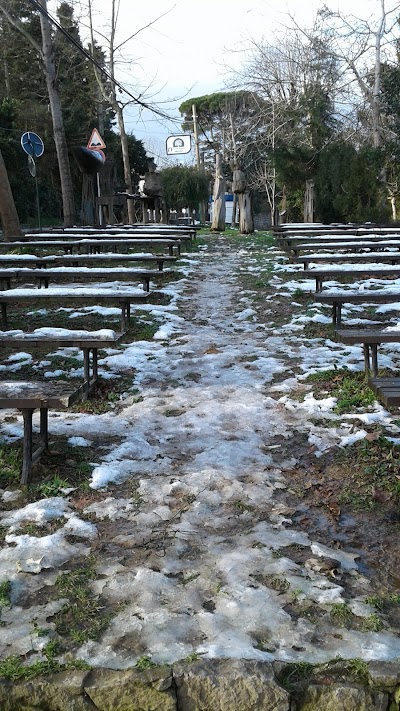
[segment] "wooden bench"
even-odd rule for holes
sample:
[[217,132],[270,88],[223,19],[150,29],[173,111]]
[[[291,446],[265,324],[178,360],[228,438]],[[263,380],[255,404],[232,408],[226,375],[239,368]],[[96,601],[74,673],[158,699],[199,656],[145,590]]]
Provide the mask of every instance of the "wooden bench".
[[381,263],[400,264],[400,253],[389,252],[385,252],[375,252],[352,254],[353,253],[331,254],[309,254],[291,258],[292,263],[302,263],[305,270],[308,269],[310,262],[321,262],[338,263],[342,262],[349,263],[374,263],[376,262]]
[[197,232],[201,227],[193,226],[189,227],[176,225],[170,225],[170,226],[158,224],[153,227],[150,225],[136,224],[134,225],[121,225],[113,226],[109,225],[92,227],[90,226],[85,226],[66,228],[59,227],[51,228],[47,228],[46,231],[40,230],[32,230],[25,234],[31,239],[42,239],[48,235],[51,237],[56,234],[65,236],[67,238],[76,235],[94,236],[111,235],[133,235],[137,234],[147,236],[149,235],[178,237],[187,236],[196,240]]
[[354,292],[350,291],[328,292],[316,293],[314,297],[316,302],[328,304],[332,304],[332,320],[334,325],[340,327],[341,323],[342,309],[343,304],[347,303],[358,304],[379,304],[400,302],[400,291],[395,292],[377,291],[360,291]]
[[[323,241],[320,237],[307,237],[303,235],[299,236],[287,236],[283,235],[276,238],[276,246],[286,251],[290,251],[298,245],[306,245],[311,248],[319,248],[320,243]],[[340,235],[334,234],[332,237],[332,242],[346,245],[351,242],[358,246],[360,243],[364,242],[369,246],[373,245],[382,241],[382,235]],[[390,235],[390,241],[400,241],[400,230],[399,233],[394,235]]]
[[30,288],[26,289],[20,288],[8,290],[0,292],[0,297],[2,324],[2,330],[8,330],[7,307],[9,303],[17,303],[43,301],[61,302],[62,305],[80,302],[95,304],[103,302],[109,303],[117,305],[121,308],[121,332],[126,331],[130,318],[130,308],[132,303],[144,303],[149,296],[148,292],[140,291],[136,289],[129,288],[121,289],[78,288],[74,289],[50,287],[46,290]]
[[336,337],[339,342],[350,345],[361,343],[363,347],[365,370],[366,374],[372,373],[373,377],[378,377],[378,345],[388,343],[400,343],[400,330],[366,329],[338,329],[336,332]]
[[311,251],[315,249],[319,252],[324,251],[334,252],[339,251],[353,251],[370,249],[372,248],[377,251],[382,251],[389,247],[391,248],[400,249],[400,240],[379,240],[372,243],[369,241],[352,241],[343,240],[339,242],[324,242],[320,241],[317,245],[311,245],[308,243],[302,243],[291,246],[290,250],[296,257],[300,255],[301,252]]
[[387,267],[380,267],[370,268],[366,267],[357,269],[357,268],[347,270],[338,268],[312,269],[304,270],[302,276],[309,278],[315,278],[316,282],[316,291],[320,292],[323,286],[323,282],[328,279],[335,278],[339,278],[353,277],[357,278],[380,277],[384,277],[391,276],[396,277],[400,276],[400,267],[389,266]]
[[369,385],[376,395],[378,400],[388,407],[400,405],[400,378],[384,378],[374,377],[369,379]]
[[165,247],[171,257],[174,255],[174,248],[178,257],[181,253],[181,243],[180,239],[158,239],[149,237],[146,239],[101,239],[61,240],[39,240],[31,242],[20,241],[11,243],[0,242],[0,248],[5,251],[29,246],[33,249],[51,249],[62,248],[66,254],[72,254],[75,250],[79,252],[82,250],[89,254],[96,254],[101,252],[108,247],[117,252],[117,248],[139,247]]
[[0,267],[8,265],[12,268],[34,267],[35,268],[47,268],[54,265],[63,266],[73,266],[77,267],[87,264],[97,264],[105,262],[115,263],[119,264],[129,262],[152,263],[157,263],[159,271],[162,271],[165,263],[176,262],[177,257],[166,255],[160,255],[145,253],[125,253],[121,254],[107,253],[106,254],[62,255],[50,255],[45,257],[41,257],[33,255],[0,255]]
[[16,332],[0,332],[0,347],[15,348],[31,348],[47,346],[54,348],[76,347],[83,351],[84,363],[83,382],[76,392],[83,399],[87,399],[92,389],[98,381],[98,350],[113,347],[119,344],[124,334],[106,330],[92,332],[88,331],[79,331],[63,329],[38,329],[30,333],[20,331]]
[[[47,289],[51,280],[57,282],[65,278],[74,281],[92,279],[113,281],[126,278],[130,280],[141,280],[144,291],[150,292],[150,281],[160,276],[161,272],[158,270],[147,270],[123,268],[88,268],[60,267],[52,269],[21,269],[14,272],[16,280],[29,280],[33,279],[39,281],[39,289],[42,285]],[[0,281],[2,272],[0,269]]]
[[[64,383],[11,381],[0,382],[0,409],[17,409],[21,411],[23,418],[23,459],[20,483],[23,485],[27,484],[31,473],[32,466],[40,457],[43,452],[48,449],[48,410],[51,408],[59,410],[65,410],[79,397],[76,391],[67,389]],[[32,424],[33,412],[38,408],[40,412],[40,443],[37,449],[33,451],[33,428]]]

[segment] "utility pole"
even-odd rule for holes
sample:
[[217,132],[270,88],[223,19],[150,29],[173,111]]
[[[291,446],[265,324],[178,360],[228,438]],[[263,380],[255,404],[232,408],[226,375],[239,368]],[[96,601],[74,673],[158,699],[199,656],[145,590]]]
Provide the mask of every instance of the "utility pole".
[[196,105],[192,104],[193,125],[193,129],[195,141],[195,147],[196,163],[198,171],[202,170],[201,169],[200,160],[200,155],[198,135],[197,124],[197,118]]
[[[204,155],[203,158],[203,169],[201,164],[199,144],[197,124],[197,116],[196,105],[192,103],[193,128],[194,137],[195,141],[195,151],[197,171],[200,173],[204,168]],[[203,225],[205,222],[205,205],[203,201],[199,205],[199,213],[200,221]]]

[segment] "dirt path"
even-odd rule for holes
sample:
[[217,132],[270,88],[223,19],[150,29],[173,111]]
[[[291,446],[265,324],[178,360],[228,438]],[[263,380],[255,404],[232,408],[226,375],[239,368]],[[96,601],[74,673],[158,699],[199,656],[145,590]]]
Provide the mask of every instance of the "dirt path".
[[[121,441],[97,461],[93,474],[93,497],[71,496],[71,510],[97,532],[84,540],[94,557],[91,590],[99,596],[99,607],[113,612],[101,637],[74,645],[74,654],[96,667],[127,668],[145,655],[157,663],[201,656],[266,660],[277,659],[317,662],[335,658],[393,659],[400,655],[400,644],[396,616],[400,601],[380,597],[381,610],[377,606],[378,587],[364,560],[358,518],[335,508],[334,470],[328,483],[325,474],[332,448],[364,427],[363,422],[347,421],[332,415],[332,401],[312,396],[312,386],[296,379],[317,346],[287,326],[291,310],[290,299],[277,297],[273,279],[261,291],[256,281],[270,276],[274,253],[250,248],[233,251],[230,239],[215,239],[188,263],[188,278],[179,285],[178,309],[171,311],[163,340],[126,349],[124,357],[109,355],[108,366],[122,372],[134,361],[140,397],[122,401],[113,416],[66,417],[59,421],[58,432],[92,438],[100,426],[107,435],[115,431]],[[34,579],[25,572],[20,577],[31,604],[38,603],[32,613],[23,605],[27,618],[39,620],[51,614],[40,599],[45,588],[56,596],[53,573],[44,570]],[[17,606],[2,616],[11,631],[20,625]],[[397,554],[393,547],[385,560],[394,563]],[[19,650],[10,642],[9,654]]]

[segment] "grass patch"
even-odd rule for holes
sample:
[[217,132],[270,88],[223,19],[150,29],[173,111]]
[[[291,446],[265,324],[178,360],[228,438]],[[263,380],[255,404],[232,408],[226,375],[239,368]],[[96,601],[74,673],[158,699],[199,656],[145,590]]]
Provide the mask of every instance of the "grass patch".
[[400,480],[398,476],[400,469],[400,449],[377,432],[375,439],[365,439],[355,443],[351,446],[337,452],[335,458],[335,464],[342,471],[348,471],[348,478],[347,485],[343,488],[339,503],[348,504],[356,510],[370,510],[390,504],[397,506],[400,499]]
[[367,407],[373,404],[376,398],[373,392],[368,386],[366,382],[364,373],[356,372],[351,372],[346,369],[331,369],[312,374],[306,378],[306,382],[310,382],[316,384],[318,391],[322,390],[337,398],[337,402],[333,412],[338,414],[342,414],[354,408]]
[[57,633],[70,642],[80,644],[90,639],[97,639],[116,611],[110,608],[106,613],[102,599],[94,595],[90,587],[90,583],[97,578],[97,574],[94,568],[94,561],[89,559],[80,563],[74,570],[62,574],[56,579],[55,586],[59,595],[63,597],[67,597],[69,601],[59,613],[54,617]]
[[19,442],[14,444],[0,444],[0,487],[6,487],[12,485],[17,485],[19,482],[21,474],[22,460],[22,450]]
[[400,593],[392,593],[385,595],[374,595],[366,598],[365,601],[366,603],[374,606],[379,612],[384,612],[393,607],[400,605]]
[[137,661],[135,665],[135,668],[141,671],[144,671],[148,669],[153,668],[157,666],[151,659],[150,657],[146,656],[141,656]]
[[11,681],[26,680],[39,676],[57,673],[68,670],[85,669],[90,669],[90,666],[81,660],[72,660],[67,663],[62,664],[56,660],[56,656],[60,651],[56,643],[52,640],[43,648],[42,653],[45,658],[43,661],[39,661],[29,665],[24,664],[21,658],[17,656],[10,656],[0,662],[0,677]]
[[0,583],[0,607],[4,606],[5,607],[11,607],[11,582],[7,580]]
[[330,613],[330,617],[333,623],[339,626],[348,628],[352,626],[352,623],[354,616],[349,606],[345,603],[333,604]]

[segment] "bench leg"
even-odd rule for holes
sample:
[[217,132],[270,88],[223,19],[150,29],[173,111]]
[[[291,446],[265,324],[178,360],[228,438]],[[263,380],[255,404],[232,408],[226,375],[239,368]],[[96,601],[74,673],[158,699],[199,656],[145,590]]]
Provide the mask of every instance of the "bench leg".
[[321,278],[316,277],[316,291],[317,293],[322,291],[322,286],[323,282]]
[[364,362],[364,369],[367,377],[370,371],[370,358],[369,345],[365,343],[363,344]]
[[83,348],[84,362],[84,382],[83,395],[83,399],[87,399],[89,395],[90,385],[90,348]]
[[150,290],[150,285],[149,287],[150,281],[150,279],[148,278],[144,278],[143,281],[143,290],[147,292],[151,291]]
[[7,330],[8,326],[7,317],[7,305],[6,303],[2,303],[1,306],[1,310],[2,328],[3,330]]
[[98,378],[98,352],[97,348],[93,348],[92,351],[92,362],[93,378],[96,382]]
[[159,271],[163,271],[163,262],[164,261],[160,260],[158,262],[158,267]]
[[336,328],[340,328],[342,320],[341,316],[342,312],[342,304],[340,303],[334,303],[333,306],[333,324]]
[[371,344],[372,364],[372,369],[373,377],[377,377],[378,373],[378,344]]
[[127,320],[128,322],[127,315],[127,304],[123,303],[121,305],[121,331],[124,332],[127,330]]
[[40,408],[40,436],[43,447],[46,451],[48,448],[48,408]]
[[22,409],[24,427],[23,440],[23,462],[20,482],[22,486],[27,484],[31,473],[32,465],[32,425],[33,409]]

